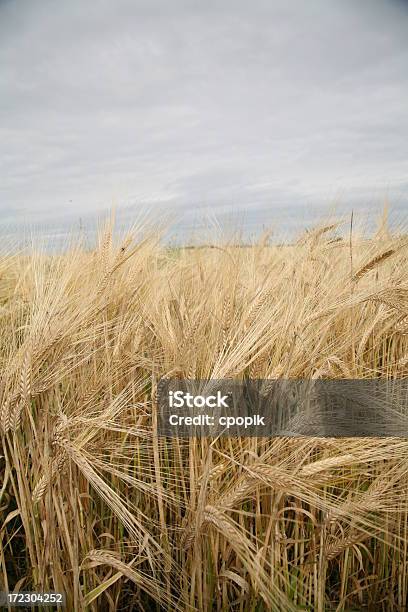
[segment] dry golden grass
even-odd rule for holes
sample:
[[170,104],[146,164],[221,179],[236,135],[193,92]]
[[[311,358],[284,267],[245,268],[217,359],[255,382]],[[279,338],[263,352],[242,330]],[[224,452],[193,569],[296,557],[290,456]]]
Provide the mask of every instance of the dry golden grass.
[[115,245],[108,227],[92,253],[77,247],[64,255],[13,255],[0,257],[0,475],[0,585],[3,590],[64,590],[70,610],[283,610],[405,610],[408,596],[408,441],[404,439],[277,439],[170,440],[157,437],[155,391],[159,377],[359,378],[404,377],[408,374],[408,293],[407,240],[383,231],[371,240],[330,241],[331,225],[307,234],[293,246],[271,248],[264,240],[250,248],[165,249],[154,232],[135,242],[130,236]]

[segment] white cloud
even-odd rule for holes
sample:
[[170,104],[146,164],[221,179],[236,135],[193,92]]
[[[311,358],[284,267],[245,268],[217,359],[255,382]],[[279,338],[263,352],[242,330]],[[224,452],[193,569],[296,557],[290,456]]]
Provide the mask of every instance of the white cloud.
[[0,1],[0,214],[9,220],[28,213],[38,218],[82,213],[108,207],[111,202],[158,202],[172,208],[201,203],[220,211],[230,204],[243,208],[262,207],[266,201],[286,206],[314,199],[321,202],[337,193],[372,196],[384,189],[406,194],[408,121],[405,109],[408,99],[408,10],[402,2],[387,0],[316,0],[306,3],[291,0],[200,2],[177,0],[101,0],[87,3],[77,0],[59,4],[50,0]]

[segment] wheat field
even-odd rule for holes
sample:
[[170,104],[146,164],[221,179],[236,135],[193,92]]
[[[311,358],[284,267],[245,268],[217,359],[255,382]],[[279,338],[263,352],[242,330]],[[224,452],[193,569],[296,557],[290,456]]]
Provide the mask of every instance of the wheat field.
[[321,226],[302,235],[295,244],[271,246],[266,238],[244,249],[224,241],[209,248],[169,248],[162,245],[158,231],[137,227],[118,243],[108,223],[93,250],[76,243],[63,254],[7,253],[0,257],[0,590],[65,591],[68,611],[161,610],[237,611],[346,610],[406,610],[408,595],[408,440],[401,438],[273,438],[172,439],[157,437],[156,386],[161,377],[200,378],[401,378],[408,374],[408,240],[403,232],[392,233],[383,225],[373,237],[333,238],[336,226]]

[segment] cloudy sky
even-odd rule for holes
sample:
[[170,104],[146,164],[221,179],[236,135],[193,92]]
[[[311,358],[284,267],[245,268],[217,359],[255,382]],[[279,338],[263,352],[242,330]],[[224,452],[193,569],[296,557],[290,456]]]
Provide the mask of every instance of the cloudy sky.
[[147,206],[169,209],[252,210],[258,214],[326,202],[377,202],[387,195],[400,206],[408,203],[408,3],[401,0],[204,0],[0,0],[0,217],[3,222],[82,215],[115,205],[140,208]]

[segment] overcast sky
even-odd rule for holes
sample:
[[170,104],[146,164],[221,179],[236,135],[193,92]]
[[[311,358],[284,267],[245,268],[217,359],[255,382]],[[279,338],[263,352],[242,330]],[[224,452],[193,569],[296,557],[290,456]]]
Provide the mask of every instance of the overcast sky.
[[0,218],[9,222],[28,217],[43,219],[69,214],[74,216],[111,207],[112,202],[122,206],[153,204],[170,209],[188,207],[213,207],[218,212],[232,207],[260,212],[340,199],[370,202],[388,196],[408,202],[408,3],[401,0],[198,0],[59,0],[0,0]]

